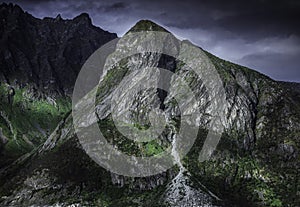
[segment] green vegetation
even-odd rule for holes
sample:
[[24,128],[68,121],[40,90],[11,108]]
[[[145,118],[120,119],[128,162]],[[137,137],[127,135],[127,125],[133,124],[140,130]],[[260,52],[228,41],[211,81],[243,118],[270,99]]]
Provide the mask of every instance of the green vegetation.
[[141,130],[146,130],[150,128],[150,126],[151,125],[147,124],[142,125],[138,123],[134,123],[133,126],[138,129]]
[[[158,143],[158,140],[153,140],[148,142],[138,143],[122,135],[116,128],[111,118],[107,118],[107,119],[99,121],[98,123],[101,131],[103,135],[108,141],[108,142],[114,146],[115,146],[121,151],[129,155],[142,156],[149,156],[158,155],[166,150],[168,146],[166,143]],[[131,127],[135,127],[135,124],[132,125],[126,124],[126,126]],[[142,129],[138,129],[136,130],[140,130]],[[162,142],[162,140],[159,141]]]
[[[285,168],[281,168],[284,162],[274,157],[270,158],[262,157],[258,154],[254,156],[250,151],[244,151],[239,149],[234,140],[238,138],[231,135],[224,134],[213,156],[209,161],[199,162],[198,157],[204,141],[203,139],[207,134],[207,130],[201,128],[197,139],[192,149],[184,160],[184,164],[189,171],[193,175],[193,179],[200,181],[217,195],[222,195],[221,199],[229,205],[237,204],[243,206],[268,206],[272,207],[293,206],[284,204],[291,203],[297,204],[297,169],[291,165],[293,161],[289,161]],[[236,132],[237,137],[242,135]],[[269,158],[272,163],[267,163]]]
[[118,86],[118,85],[126,74],[128,70],[127,65],[127,59],[123,59],[115,66],[107,71],[107,73],[104,78],[99,85],[97,91],[96,97],[97,101],[95,102],[100,103],[103,97],[104,97],[116,87]]
[[[206,51],[204,51],[214,65],[220,76],[225,85],[226,85],[231,82],[232,83],[236,83],[236,75],[239,73],[246,77],[246,79],[251,86],[253,84],[257,82],[261,89],[267,87],[263,85],[264,81],[271,82],[273,81],[268,77],[256,71],[246,67],[221,59],[210,53]],[[266,86],[269,87],[269,85]]]
[[15,93],[12,99],[12,102],[9,102],[8,95],[8,91],[10,86],[2,84],[0,87],[0,94],[1,98],[0,103],[0,126],[2,129],[4,134],[8,139],[3,151],[3,155],[0,160],[1,164],[8,162],[12,159],[12,160],[25,153],[30,151],[40,144],[44,142],[48,135],[52,132],[59,122],[71,108],[71,103],[69,98],[59,98],[56,100],[51,100],[34,98],[31,94],[28,93],[27,88],[14,88]]
[[158,144],[156,140],[153,140],[149,142],[144,145],[145,151],[146,156],[150,156],[157,155],[163,152],[164,152],[163,146],[162,148],[159,144]]

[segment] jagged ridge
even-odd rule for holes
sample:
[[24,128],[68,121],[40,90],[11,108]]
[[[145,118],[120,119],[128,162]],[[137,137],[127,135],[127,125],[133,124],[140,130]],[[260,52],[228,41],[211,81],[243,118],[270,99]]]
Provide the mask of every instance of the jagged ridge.
[[88,14],[84,13],[71,20],[62,19],[60,15],[55,18],[48,18],[40,19],[36,18],[24,11],[17,5],[4,3],[0,5],[0,79],[0,146],[0,166],[6,165],[19,156],[30,151],[45,141],[45,140],[55,128],[58,123],[70,109],[70,98],[77,75],[86,59],[97,49],[105,43],[117,37],[116,34],[110,33],[92,25],[91,19]]
[[0,6],[0,17],[2,20],[0,24],[0,60],[1,64],[0,81],[6,83],[23,87],[26,86],[34,88],[41,96],[46,94],[54,96],[58,94],[66,95],[70,95],[78,73],[82,65],[91,54],[103,44],[117,37],[116,34],[110,33],[92,25],[91,20],[88,14],[84,13],[71,20],[64,20],[59,16],[56,18],[50,18],[38,19],[25,12],[17,5],[3,3]]

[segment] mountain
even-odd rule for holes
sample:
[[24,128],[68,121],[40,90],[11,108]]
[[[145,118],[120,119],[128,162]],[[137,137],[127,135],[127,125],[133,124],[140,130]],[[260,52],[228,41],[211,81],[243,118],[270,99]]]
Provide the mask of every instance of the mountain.
[[78,73],[82,65],[89,56],[98,48],[109,41],[117,37],[116,34],[110,33],[92,25],[90,17],[85,12],[71,20],[64,20],[59,15],[55,18],[50,18],[38,19],[25,12],[17,5],[3,3],[0,8],[1,22],[0,28],[1,34],[1,38],[0,42],[1,48],[0,58],[1,62],[1,67],[0,80],[12,84],[16,84],[22,86],[30,85],[35,90],[53,95],[58,94],[65,94],[70,95]]
[[0,6],[0,63],[1,67],[0,74],[0,154],[0,166],[7,164],[22,154],[30,151],[45,141],[45,140],[55,128],[62,118],[69,112],[71,107],[70,98],[77,75],[86,59],[97,49],[107,42],[117,37],[116,34],[110,33],[92,25],[90,17],[86,14],[82,14],[71,20],[64,20],[59,15],[55,18],[48,18],[40,19],[36,18],[24,11],[17,5],[3,3]]
[[[221,106],[225,115],[220,118],[224,131],[217,147],[210,159],[200,163],[198,158],[208,132],[209,120],[212,116],[213,101],[219,94],[209,94],[204,81],[192,72],[181,62],[165,54],[143,50],[137,54],[128,56],[104,72],[96,89],[96,108],[97,120],[90,120],[94,123],[83,123],[83,128],[88,128],[92,124],[97,124],[110,144],[129,155],[144,156],[158,155],[163,151],[170,151],[177,165],[162,173],[145,177],[127,177],[112,173],[97,164],[87,155],[79,138],[75,132],[72,114],[66,114],[62,120],[44,143],[8,166],[0,170],[0,201],[3,206],[160,206],[299,206],[299,146],[300,112],[299,103],[300,99],[299,84],[278,82],[250,69],[221,59],[203,50],[198,48],[214,67],[219,75],[226,95],[226,103]],[[134,115],[132,121],[120,124],[130,129],[149,129],[149,122],[147,118],[151,113],[151,106],[157,109],[158,113],[164,113],[167,120],[166,129],[157,140],[139,144],[124,137],[117,127],[110,106],[113,92],[125,99],[119,104],[119,115],[128,116],[127,112],[131,111]],[[171,97],[182,92],[181,80],[185,80],[197,98],[202,100],[195,105],[187,105],[189,113],[196,115],[195,119],[199,120],[199,132],[193,146],[186,156],[180,157],[176,136],[181,125],[180,104]],[[119,41],[114,52],[109,56],[107,62],[114,62],[116,57],[127,52],[124,48],[134,49],[153,38],[152,33],[146,34],[145,38],[134,40],[130,35],[140,31],[167,31],[162,27],[148,20],[143,20],[139,22],[124,35],[123,39],[128,38],[128,42]],[[142,85],[150,87],[146,90],[123,97],[132,87],[132,75],[138,72],[144,75],[150,75],[159,82],[159,72],[147,68],[158,67],[179,75],[161,81],[172,86],[168,94],[151,86],[155,83],[141,78]],[[199,60],[195,58],[193,51],[188,49],[191,44],[187,41],[175,42],[168,46],[170,50],[196,65]],[[125,86],[122,90],[117,86],[125,79]],[[80,117],[74,117],[75,121],[79,121],[90,113]]]

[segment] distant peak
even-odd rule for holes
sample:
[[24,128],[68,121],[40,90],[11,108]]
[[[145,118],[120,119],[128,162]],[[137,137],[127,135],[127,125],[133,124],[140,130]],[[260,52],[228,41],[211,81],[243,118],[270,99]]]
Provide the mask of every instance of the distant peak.
[[157,31],[170,32],[168,31],[164,28],[161,26],[157,24],[152,21],[148,20],[141,20],[135,24],[128,32],[132,32],[149,31]]
[[91,25],[91,21],[92,22],[90,17],[89,14],[85,13],[81,13],[81,14],[74,18],[74,20],[85,21],[90,23]]
[[62,19],[62,18],[60,14],[59,13],[55,19],[57,21],[63,20]]
[[8,3],[2,3],[1,5],[0,3],[0,8],[1,10],[5,9],[3,10],[8,10],[9,12],[20,13],[24,13],[23,9],[21,7],[16,4],[11,3],[7,4]]

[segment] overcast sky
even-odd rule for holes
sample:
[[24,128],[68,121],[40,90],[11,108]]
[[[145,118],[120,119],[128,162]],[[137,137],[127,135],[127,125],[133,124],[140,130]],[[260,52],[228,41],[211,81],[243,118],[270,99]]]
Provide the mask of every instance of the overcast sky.
[[253,0],[249,1],[235,0],[184,0],[180,1],[152,0],[148,1],[138,0],[69,0],[65,1],[59,0],[13,0],[5,2],[12,2],[17,3],[25,10],[37,17],[42,18],[46,16],[54,17],[60,14],[64,18],[72,18],[83,12],[89,13],[94,24],[106,30],[117,33],[120,37],[132,26],[141,19],[150,19],[160,24],[175,34],[196,44],[219,57],[257,70],[277,80],[294,81],[300,82],[300,1],[296,0],[284,0],[280,1],[272,0]]

